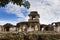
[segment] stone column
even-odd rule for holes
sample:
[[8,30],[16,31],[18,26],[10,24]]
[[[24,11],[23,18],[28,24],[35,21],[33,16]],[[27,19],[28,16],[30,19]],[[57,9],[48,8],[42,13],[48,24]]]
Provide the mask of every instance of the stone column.
[[36,15],[36,19],[39,19],[38,15],[37,17]]
[[57,31],[57,27],[55,25],[54,27],[54,31]]
[[20,27],[18,29],[19,32],[22,32],[23,31],[22,26],[21,24]]
[[44,31],[44,27],[42,27],[41,31]]
[[38,31],[39,30],[37,24],[35,26],[35,31]]
[[40,31],[40,23],[38,23],[38,31]]
[[16,31],[18,31],[18,27],[16,27]]
[[1,31],[3,31],[3,27],[1,27]]
[[4,32],[6,32],[6,28],[5,27]]
[[22,28],[20,26],[19,28],[19,32],[22,32]]
[[58,22],[56,29],[58,30],[56,31],[60,33],[60,24]]
[[5,28],[3,26],[3,32],[5,32]]
[[26,25],[23,25],[23,31],[25,31],[26,27]]
[[40,17],[36,16],[36,21],[39,22],[39,18]]
[[[58,32],[59,30],[59,24],[56,24],[54,27],[54,31]],[[57,25],[57,26],[56,27],[56,25]]]
[[60,26],[57,28],[57,32],[59,32],[60,34]]
[[32,19],[32,16],[30,16],[29,19]]
[[2,28],[1,26],[0,29],[0,33],[2,29]]
[[30,32],[34,30],[31,28],[31,24],[30,24],[28,29],[27,32]]
[[21,26],[21,32],[23,32],[23,26]]

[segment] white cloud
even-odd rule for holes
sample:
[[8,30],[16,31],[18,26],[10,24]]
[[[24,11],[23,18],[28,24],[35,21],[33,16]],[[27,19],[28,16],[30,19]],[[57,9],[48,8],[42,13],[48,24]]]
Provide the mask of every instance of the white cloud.
[[[7,4],[7,6],[5,7],[6,12],[10,14],[15,14],[18,18],[17,18],[18,22],[21,22],[21,21],[27,21],[28,20],[28,17],[27,16],[24,16],[25,14],[22,13],[26,11],[29,12],[29,10],[27,9],[23,5],[21,6],[12,3],[11,1],[9,4]],[[12,22],[10,21],[9,23],[12,23],[12,24],[14,23],[16,24],[15,22]],[[6,21],[2,21],[2,23],[6,23]],[[8,21],[7,22],[8,22]]]
[[59,21],[60,19],[59,15],[60,17],[60,0],[27,0],[30,2],[31,6],[29,10],[32,11],[38,11],[38,13],[39,13],[41,17],[40,18],[40,23],[47,24],[57,21]]
[[8,4],[7,5],[5,8],[7,10],[5,11],[11,14],[14,14],[18,16],[16,17],[24,17],[24,15],[21,11],[23,10],[21,9],[27,9],[23,6],[19,7],[21,6],[14,4],[11,2]]
[[0,25],[3,25],[7,23],[11,23],[11,24],[16,25],[16,23],[19,23],[17,21],[13,21],[13,23],[12,21],[0,20]]
[[[60,14],[60,0],[27,0],[30,2],[31,6],[29,10],[27,11],[31,10],[29,11],[38,11],[38,12],[40,15],[40,23],[47,24],[57,21],[60,21],[60,16],[59,18]],[[17,20],[22,21],[27,21],[29,17],[27,16],[25,17],[23,13],[21,11],[26,10],[24,9],[28,10],[24,7],[22,5],[21,7],[15,4],[14,6],[11,2],[10,2],[5,9],[6,9],[7,12],[13,14],[17,15],[17,17],[22,17]],[[22,9],[23,9],[24,10],[22,10]],[[21,20],[21,18],[22,18],[22,19]],[[4,22],[5,22],[5,21],[4,20]],[[11,23],[12,23],[12,22],[11,21]],[[15,23],[15,22],[14,21],[14,23]]]
[[[23,6],[20,6],[12,3],[11,1],[10,3],[6,5],[5,10],[8,14],[14,14],[18,17],[17,18],[16,20],[18,21],[13,21],[9,20],[5,19],[7,20],[1,20],[0,18],[0,25],[7,24],[5,23],[10,23],[16,25],[16,23],[24,21],[27,21],[28,20],[28,16],[26,14],[29,14],[27,13],[30,11]],[[25,15],[24,13],[26,12],[26,13]]]

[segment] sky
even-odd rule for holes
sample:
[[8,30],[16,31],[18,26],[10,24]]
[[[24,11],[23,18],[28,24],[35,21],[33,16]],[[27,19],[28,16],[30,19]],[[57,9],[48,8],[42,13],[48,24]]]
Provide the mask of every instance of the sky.
[[31,11],[37,11],[40,16],[40,23],[43,24],[51,24],[53,22],[60,22],[60,0],[28,0],[30,3],[30,8],[28,9],[23,6],[24,5],[21,6],[14,4],[10,2],[9,1],[9,5],[8,3],[5,7],[1,7],[0,10],[0,25],[5,25],[3,24],[10,23],[15,25],[19,22],[26,21],[28,21],[29,18],[28,15]]

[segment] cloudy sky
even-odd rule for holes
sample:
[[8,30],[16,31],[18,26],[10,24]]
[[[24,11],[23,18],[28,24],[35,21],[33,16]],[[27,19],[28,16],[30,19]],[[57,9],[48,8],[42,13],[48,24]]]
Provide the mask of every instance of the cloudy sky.
[[7,7],[1,8],[0,9],[0,25],[2,25],[8,23],[15,24],[22,21],[27,21],[29,17],[28,18],[28,13],[29,15],[30,11],[37,11],[39,13],[40,17],[40,23],[43,24],[49,24],[53,22],[58,22],[59,21],[60,23],[60,0],[27,0],[29,1],[31,5],[30,4],[30,9],[27,9],[23,6],[19,7],[21,6],[14,4],[10,2],[10,3],[5,6]]

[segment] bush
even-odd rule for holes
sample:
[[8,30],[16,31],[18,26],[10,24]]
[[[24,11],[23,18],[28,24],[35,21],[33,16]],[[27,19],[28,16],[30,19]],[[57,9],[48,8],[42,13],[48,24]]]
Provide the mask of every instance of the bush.
[[[33,34],[27,33],[21,33],[17,34],[19,33],[15,34],[14,33],[8,34],[9,33],[3,35],[5,39],[12,40],[60,40],[60,34],[39,34],[37,33],[38,34],[32,33]],[[2,38],[0,38],[0,39],[4,39]]]

